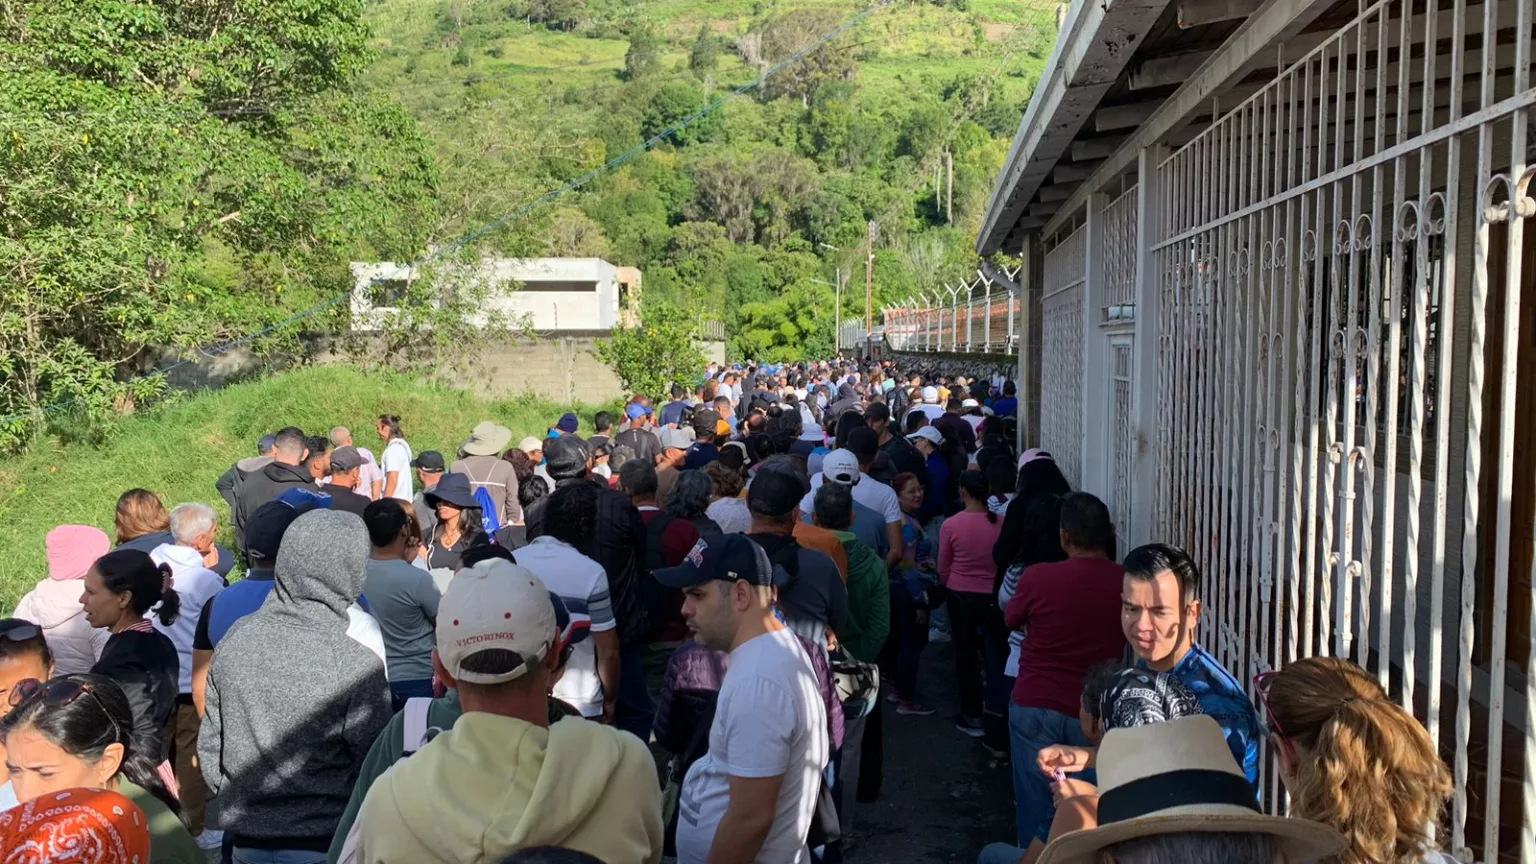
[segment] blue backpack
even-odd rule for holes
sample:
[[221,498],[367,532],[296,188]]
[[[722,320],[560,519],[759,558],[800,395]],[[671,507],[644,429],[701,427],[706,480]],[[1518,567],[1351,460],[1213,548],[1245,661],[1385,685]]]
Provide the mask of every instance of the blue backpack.
[[481,509],[483,530],[487,536],[494,537],[501,526],[494,502],[485,487],[481,486],[475,489],[474,494],[475,499]]

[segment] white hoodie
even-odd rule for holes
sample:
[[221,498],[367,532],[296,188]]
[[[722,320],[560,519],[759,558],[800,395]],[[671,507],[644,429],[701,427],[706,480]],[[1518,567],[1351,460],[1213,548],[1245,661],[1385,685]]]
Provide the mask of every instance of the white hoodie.
[[55,660],[54,673],[58,675],[87,673],[96,664],[110,634],[106,628],[92,628],[85,617],[81,599],[84,590],[83,581],[79,579],[58,580],[44,579],[20,601],[12,616],[32,622],[43,628],[45,640]]
[[168,563],[172,570],[172,587],[180,597],[180,613],[175,622],[168,626],[152,616],[153,627],[171,639],[177,650],[179,658],[179,693],[191,694],[192,655],[194,636],[205,604],[215,595],[225,588],[224,580],[205,566],[202,554],[193,548],[171,544],[161,544],[150,555],[156,564]]

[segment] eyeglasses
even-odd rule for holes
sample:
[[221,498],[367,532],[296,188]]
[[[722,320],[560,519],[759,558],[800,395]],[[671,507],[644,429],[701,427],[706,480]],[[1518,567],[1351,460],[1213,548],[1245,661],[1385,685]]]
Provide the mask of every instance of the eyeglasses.
[[1263,716],[1263,727],[1272,741],[1278,741],[1284,748],[1293,764],[1296,760],[1294,745],[1275,716],[1269,702],[1269,690],[1279,671],[1266,671],[1254,676],[1253,682]]

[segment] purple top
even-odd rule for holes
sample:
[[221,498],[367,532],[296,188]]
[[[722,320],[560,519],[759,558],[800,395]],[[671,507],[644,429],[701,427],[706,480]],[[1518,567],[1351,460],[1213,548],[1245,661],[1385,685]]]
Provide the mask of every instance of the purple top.
[[[657,741],[666,739],[674,695],[681,690],[719,692],[728,666],[729,652],[706,650],[692,640],[682,643],[669,660],[658,705],[653,731]],[[845,719],[830,672],[826,651],[802,637],[797,636],[812,665],[826,709],[832,750],[837,750],[843,744]]]

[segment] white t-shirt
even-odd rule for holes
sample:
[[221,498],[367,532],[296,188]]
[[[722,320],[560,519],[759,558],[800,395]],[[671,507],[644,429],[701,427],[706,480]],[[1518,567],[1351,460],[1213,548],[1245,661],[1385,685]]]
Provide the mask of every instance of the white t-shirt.
[[677,836],[678,864],[701,864],[706,860],[717,829],[729,803],[729,779],[783,776],[773,824],[756,860],[768,864],[800,864],[808,859],[806,843],[823,771],[829,757],[826,712],[812,665],[796,637],[786,628],[755,637],[734,650],[718,698],[716,713],[709,734],[709,751],[689,769],[681,790]]
[[[895,491],[889,486],[874,480],[867,473],[861,472],[860,481],[852,487],[852,498],[859,503],[881,514],[887,524],[902,522],[904,517]],[[818,473],[811,478],[811,491],[801,500],[800,507],[802,514],[814,513],[814,503],[815,493],[825,481],[825,475]]]
[[359,485],[354,491],[371,499],[376,500],[374,493],[374,483],[378,482],[382,491],[385,475],[371,451],[366,448],[357,447],[357,452],[364,458],[364,464],[360,466]]
[[396,438],[390,440],[384,451],[382,468],[385,474],[384,481],[386,489],[388,485],[388,472],[398,472],[397,483],[392,497],[408,502],[412,501],[414,495],[410,462],[413,458],[411,448],[404,439]]
[[927,416],[930,423],[942,416],[945,412],[943,407],[935,404],[920,404],[913,407],[907,411],[905,416],[909,416],[915,412],[920,412]]
[[[616,625],[613,615],[606,572],[600,564],[571,546],[549,535],[541,535],[513,553],[516,561],[541,579],[547,589],[560,597],[571,615],[590,617],[592,632],[611,631]],[[600,716],[603,710],[604,700],[593,641],[589,639],[575,645],[565,671],[553,690],[553,695],[574,707],[585,717]]]
[[347,607],[349,623],[346,634],[351,639],[367,648],[378,657],[381,663],[385,664],[387,678],[387,654],[382,631],[377,620],[356,602]]

